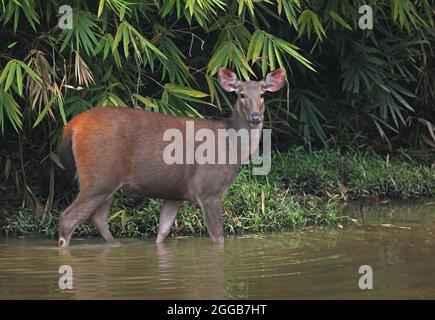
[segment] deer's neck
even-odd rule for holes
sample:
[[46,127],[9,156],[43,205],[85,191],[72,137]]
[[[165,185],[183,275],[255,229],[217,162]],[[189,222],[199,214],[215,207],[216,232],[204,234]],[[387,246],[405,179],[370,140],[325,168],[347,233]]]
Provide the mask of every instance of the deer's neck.
[[238,100],[237,101],[232,112],[230,119],[231,127],[236,130],[243,129],[249,130],[250,126],[248,121],[242,110]]
[[240,152],[241,158],[242,163],[248,160],[249,156],[256,151],[259,145],[263,123],[260,124],[254,128],[252,128],[245,114],[242,110],[238,100],[234,107],[232,114],[230,118],[230,127],[238,132],[246,130],[249,134],[249,143],[245,143],[237,144],[238,152]]

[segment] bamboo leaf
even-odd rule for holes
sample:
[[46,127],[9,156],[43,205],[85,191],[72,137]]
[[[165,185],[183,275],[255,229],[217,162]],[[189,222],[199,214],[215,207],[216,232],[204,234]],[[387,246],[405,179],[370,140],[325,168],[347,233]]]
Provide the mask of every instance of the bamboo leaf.
[[105,4],[105,0],[100,0],[98,10],[97,16],[100,17],[104,9]]
[[135,98],[146,106],[149,107],[153,108],[158,109],[159,106],[151,99],[142,96],[137,94],[133,94],[134,99]]
[[16,80],[18,92],[18,93],[21,97],[23,93],[23,80],[21,66],[18,64],[16,67]]
[[347,29],[352,31],[352,27],[342,18],[335,12],[332,10],[330,10],[329,13],[332,18],[342,26]]
[[43,110],[39,114],[37,118],[34,123],[32,128],[34,128],[43,120],[45,116],[48,112],[50,109],[56,98],[57,97],[52,97]]
[[208,96],[208,94],[202,92],[191,88],[175,84],[173,84],[167,83],[169,84],[165,84],[164,88],[170,92],[176,94],[180,94],[192,97],[198,98],[202,98]]
[[4,88],[5,91],[7,91],[12,83],[13,80],[15,75],[15,72],[17,65],[15,62],[15,61],[13,61],[14,63],[11,64],[6,80]]

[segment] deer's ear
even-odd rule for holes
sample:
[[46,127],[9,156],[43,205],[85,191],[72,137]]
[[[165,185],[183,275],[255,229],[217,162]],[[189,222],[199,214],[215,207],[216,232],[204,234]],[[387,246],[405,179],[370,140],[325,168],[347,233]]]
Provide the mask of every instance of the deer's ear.
[[239,86],[239,80],[237,79],[237,75],[232,71],[228,69],[222,68],[218,70],[218,76],[219,82],[223,89],[229,92],[237,91]]
[[285,82],[285,77],[286,73],[284,68],[279,68],[267,74],[265,79],[263,80],[263,84],[266,91],[275,92],[282,88],[284,86]]

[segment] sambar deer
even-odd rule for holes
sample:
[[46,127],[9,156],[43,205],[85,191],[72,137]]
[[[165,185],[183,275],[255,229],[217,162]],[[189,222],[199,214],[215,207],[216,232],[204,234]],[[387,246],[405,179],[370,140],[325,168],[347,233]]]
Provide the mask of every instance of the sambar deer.
[[237,147],[236,153],[241,153],[250,147],[248,155],[258,146],[263,125],[264,103],[264,95],[266,91],[275,92],[285,84],[285,69],[277,69],[268,74],[263,81],[239,81],[235,73],[227,69],[220,69],[218,73],[219,82],[223,89],[237,94],[237,101],[229,118],[210,120],[196,118],[178,117],[135,109],[123,108],[94,108],[73,118],[64,128],[58,152],[65,165],[77,170],[80,189],[79,194],[70,206],[61,214],[59,226],[59,247],[68,246],[74,231],[78,225],[90,217],[105,240],[110,243],[116,242],[109,229],[107,215],[113,197],[116,191],[121,188],[136,192],[146,197],[164,199],[160,215],[160,222],[156,243],[162,242],[169,233],[182,202],[186,200],[197,203],[201,207],[208,232],[214,243],[223,244],[224,239],[223,218],[221,211],[222,198],[232,183],[241,165],[246,159],[241,159],[235,164],[168,164],[164,161],[163,153],[168,143],[163,139],[166,130],[176,128],[185,134],[187,121],[194,121],[195,130],[208,129],[216,132],[220,129],[248,130],[257,129],[258,134],[250,146]]

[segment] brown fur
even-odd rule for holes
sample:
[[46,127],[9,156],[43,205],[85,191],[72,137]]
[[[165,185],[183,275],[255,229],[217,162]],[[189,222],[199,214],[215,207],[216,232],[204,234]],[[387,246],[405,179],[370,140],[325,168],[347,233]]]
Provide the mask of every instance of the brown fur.
[[[164,199],[157,242],[162,242],[169,232],[181,204],[185,200],[196,202],[202,209],[209,233],[215,243],[223,243],[223,219],[221,213],[221,199],[231,184],[241,164],[228,165],[220,164],[164,164],[163,151],[169,142],[163,140],[164,132],[168,129],[179,128],[185,139],[186,121],[194,121],[195,131],[204,128],[212,129],[215,133],[219,129],[250,129],[254,127],[261,129],[262,123],[251,124],[248,120],[251,114],[263,114],[264,108],[263,93],[268,90],[268,82],[239,82],[231,70],[220,74],[222,83],[226,79],[225,86],[231,91],[238,90],[239,96],[231,118],[220,120],[207,120],[195,118],[177,117],[134,109],[106,107],[92,109],[77,116],[64,127],[60,148],[62,158],[75,161],[80,187],[79,194],[72,204],[62,213],[59,228],[59,246],[68,245],[75,228],[90,216],[103,237],[109,242],[115,242],[109,230],[106,217],[114,193],[121,187],[148,197]],[[278,88],[281,83],[271,82],[270,90]],[[279,81],[284,73],[278,69]],[[240,91],[247,97],[240,97]],[[272,80],[276,81],[276,76],[272,76]]]

